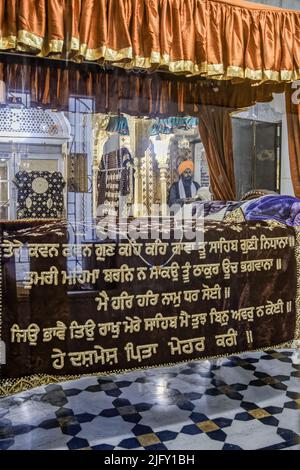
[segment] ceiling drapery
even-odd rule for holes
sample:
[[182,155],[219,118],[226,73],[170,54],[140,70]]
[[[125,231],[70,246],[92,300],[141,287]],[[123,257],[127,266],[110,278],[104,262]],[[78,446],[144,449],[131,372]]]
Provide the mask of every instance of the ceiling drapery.
[[86,65],[67,64],[67,66],[56,61],[37,59],[27,60],[23,63],[16,63],[12,60],[6,61],[0,61],[0,81],[6,85],[0,89],[0,104],[5,105],[7,98],[16,91],[29,93],[31,106],[39,106],[52,109],[68,110],[70,96],[77,96],[93,98],[94,102],[94,111],[104,113],[124,113],[137,116],[162,117],[185,115],[198,116],[203,105],[219,107],[234,110],[250,106],[257,102],[269,101],[273,99],[272,92],[284,92],[285,84],[265,83],[258,86],[251,86],[251,82],[237,83],[233,84],[228,81],[202,80],[191,78],[176,77],[166,74],[138,74],[121,70],[116,70],[104,72]]
[[237,0],[40,0],[0,0],[0,50],[25,51],[38,55],[49,57],[55,56],[77,60],[96,61],[114,63],[130,68],[150,69],[165,68],[170,72],[230,79],[289,81],[300,78],[300,12],[284,10]]

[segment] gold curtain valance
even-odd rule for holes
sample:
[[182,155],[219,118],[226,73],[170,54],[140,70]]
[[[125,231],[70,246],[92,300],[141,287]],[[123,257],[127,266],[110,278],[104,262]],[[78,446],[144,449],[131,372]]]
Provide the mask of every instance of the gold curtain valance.
[[130,69],[135,68],[147,69],[164,68],[173,73],[180,73],[227,79],[248,79],[256,81],[268,80],[277,81],[290,81],[300,78],[300,12],[275,8],[267,8],[261,5],[235,0],[50,0],[0,0],[0,50],[25,51],[41,56],[67,58],[77,61],[83,60],[116,63]]

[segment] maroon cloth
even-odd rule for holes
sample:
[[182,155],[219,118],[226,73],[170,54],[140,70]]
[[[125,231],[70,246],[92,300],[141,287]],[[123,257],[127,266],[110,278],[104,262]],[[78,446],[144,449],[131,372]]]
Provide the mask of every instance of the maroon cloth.
[[[201,258],[197,249],[174,257],[167,263],[172,252],[170,243],[165,256],[154,257],[146,254],[142,247],[142,256],[152,265],[168,265],[176,261],[180,267],[188,263],[192,265],[215,264],[221,266],[225,258],[239,263],[243,260],[277,258],[281,259],[281,266],[279,270],[275,261],[271,271],[239,272],[226,280],[223,273],[208,279],[192,276],[187,284],[180,269],[178,282],[171,279],[150,279],[150,272],[139,256],[124,257],[116,254],[105,261],[92,261],[92,257],[85,259],[92,263],[88,268],[108,269],[117,268],[125,264],[131,267],[146,267],[146,280],[122,283],[105,283],[102,276],[94,285],[84,286],[79,291],[62,284],[59,275],[59,285],[32,286],[30,290],[23,289],[18,274],[19,263],[13,258],[2,256],[2,338],[7,346],[7,363],[1,369],[1,385],[5,384],[5,378],[17,378],[38,373],[63,376],[96,372],[114,372],[127,369],[174,363],[181,361],[236,354],[244,351],[276,346],[294,338],[296,321],[296,295],[297,273],[294,243],[279,249],[262,249],[259,243],[258,250],[243,254],[241,250],[220,254],[206,249],[206,259]],[[104,290],[109,297],[118,296],[125,290],[130,295],[142,294],[150,290],[156,293],[203,289],[205,284],[211,287],[218,285],[222,288],[221,299],[205,300],[200,296],[197,302],[182,301],[180,306],[158,304],[142,308],[134,304],[133,309],[115,310],[109,305],[107,310],[98,311],[96,297]],[[20,222],[1,224],[1,240],[19,241],[23,243],[66,243],[66,225],[62,222],[31,222],[24,223]],[[210,222],[205,225],[205,241],[224,240],[240,240],[263,235],[267,237],[289,237],[294,240],[294,229],[290,227],[271,227],[265,222],[251,222],[236,224]],[[91,342],[85,339],[71,339],[69,330],[64,341],[56,337],[49,342],[42,342],[42,329],[56,326],[56,321],[62,321],[69,328],[72,320],[84,325],[88,318],[96,323],[121,322],[121,332],[119,338],[113,338],[111,333],[101,337],[96,326],[95,337]],[[123,324],[127,317],[135,317],[142,320],[154,317],[156,313],[179,318],[182,311],[190,315],[207,313],[206,323],[193,328],[192,324],[183,327],[154,329],[153,331],[125,332]],[[254,315],[254,320],[236,320],[231,316],[227,326],[212,322],[209,313],[212,307],[219,311],[235,311],[242,308],[257,307],[282,299],[285,313]],[[106,348],[118,348],[118,363],[75,367],[71,364],[68,353],[93,350],[96,345]],[[40,328],[37,346],[31,346],[25,342],[11,342],[11,326],[17,324],[24,328],[35,322]],[[205,337],[205,350],[187,354],[171,353],[168,344],[175,337],[182,340]],[[157,351],[153,356],[140,361],[127,361],[125,349],[129,342],[134,345],[157,344]],[[57,258],[30,258],[30,270],[46,271],[55,265],[59,271],[67,269],[66,258],[60,254]],[[223,348],[216,345],[215,335],[226,333],[230,327],[238,332],[237,345]],[[51,357],[55,348],[65,352],[65,366],[61,369],[54,369]],[[246,332],[252,330],[253,342],[249,345]],[[230,287],[230,297],[223,294],[226,287]]]

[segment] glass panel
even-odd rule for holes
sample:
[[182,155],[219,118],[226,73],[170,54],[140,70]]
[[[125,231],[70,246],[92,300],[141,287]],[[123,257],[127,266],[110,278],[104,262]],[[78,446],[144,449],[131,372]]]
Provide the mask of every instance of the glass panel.
[[280,145],[281,133],[280,135],[281,124],[270,122],[262,122],[254,120],[239,118],[232,118],[233,136],[233,149],[235,176],[237,195],[237,200],[248,192],[255,189],[273,191],[273,192],[280,191]]
[[9,219],[8,218],[8,208],[5,206],[0,206],[0,219],[5,220]]
[[[209,193],[209,174],[204,149],[200,139],[197,118],[172,116],[161,118],[93,113],[94,99],[70,97],[67,112],[39,109],[23,96],[21,103],[7,106],[0,109],[0,136],[8,141],[0,141],[0,152],[6,155],[13,183],[11,191],[10,218],[52,218],[66,216],[71,224],[83,223],[83,230],[85,234],[87,221],[97,214],[97,207],[105,203],[109,211],[118,210],[125,197],[125,208],[120,212],[134,215],[149,212],[153,204],[172,203],[181,199],[212,197]],[[186,188],[178,184],[180,177],[178,170],[180,163],[187,160],[193,163],[193,183],[188,183]],[[144,204],[144,209],[129,208],[128,204]],[[104,121],[106,129],[98,130]],[[168,213],[168,206],[163,210]]]
[[233,126],[233,150],[234,160],[235,176],[237,196],[238,199],[253,188],[254,190],[253,159],[253,153],[254,149],[253,145],[254,141],[253,128],[253,121],[236,118],[232,118]]
[[263,188],[275,191],[277,190],[277,182],[278,178],[277,173],[278,169],[277,154],[277,140],[278,126],[273,123],[257,123],[256,128],[255,162],[255,188]]

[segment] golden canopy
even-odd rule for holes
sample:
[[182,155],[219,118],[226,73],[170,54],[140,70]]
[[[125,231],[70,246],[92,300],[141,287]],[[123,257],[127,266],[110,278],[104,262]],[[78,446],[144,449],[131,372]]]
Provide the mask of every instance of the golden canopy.
[[130,69],[135,68],[147,69],[164,68],[170,72],[230,79],[234,78],[255,80],[290,81],[300,78],[300,12],[269,7],[237,0],[23,0],[0,0],[0,50],[25,51],[41,56],[67,58],[77,61],[82,60],[116,63]]

